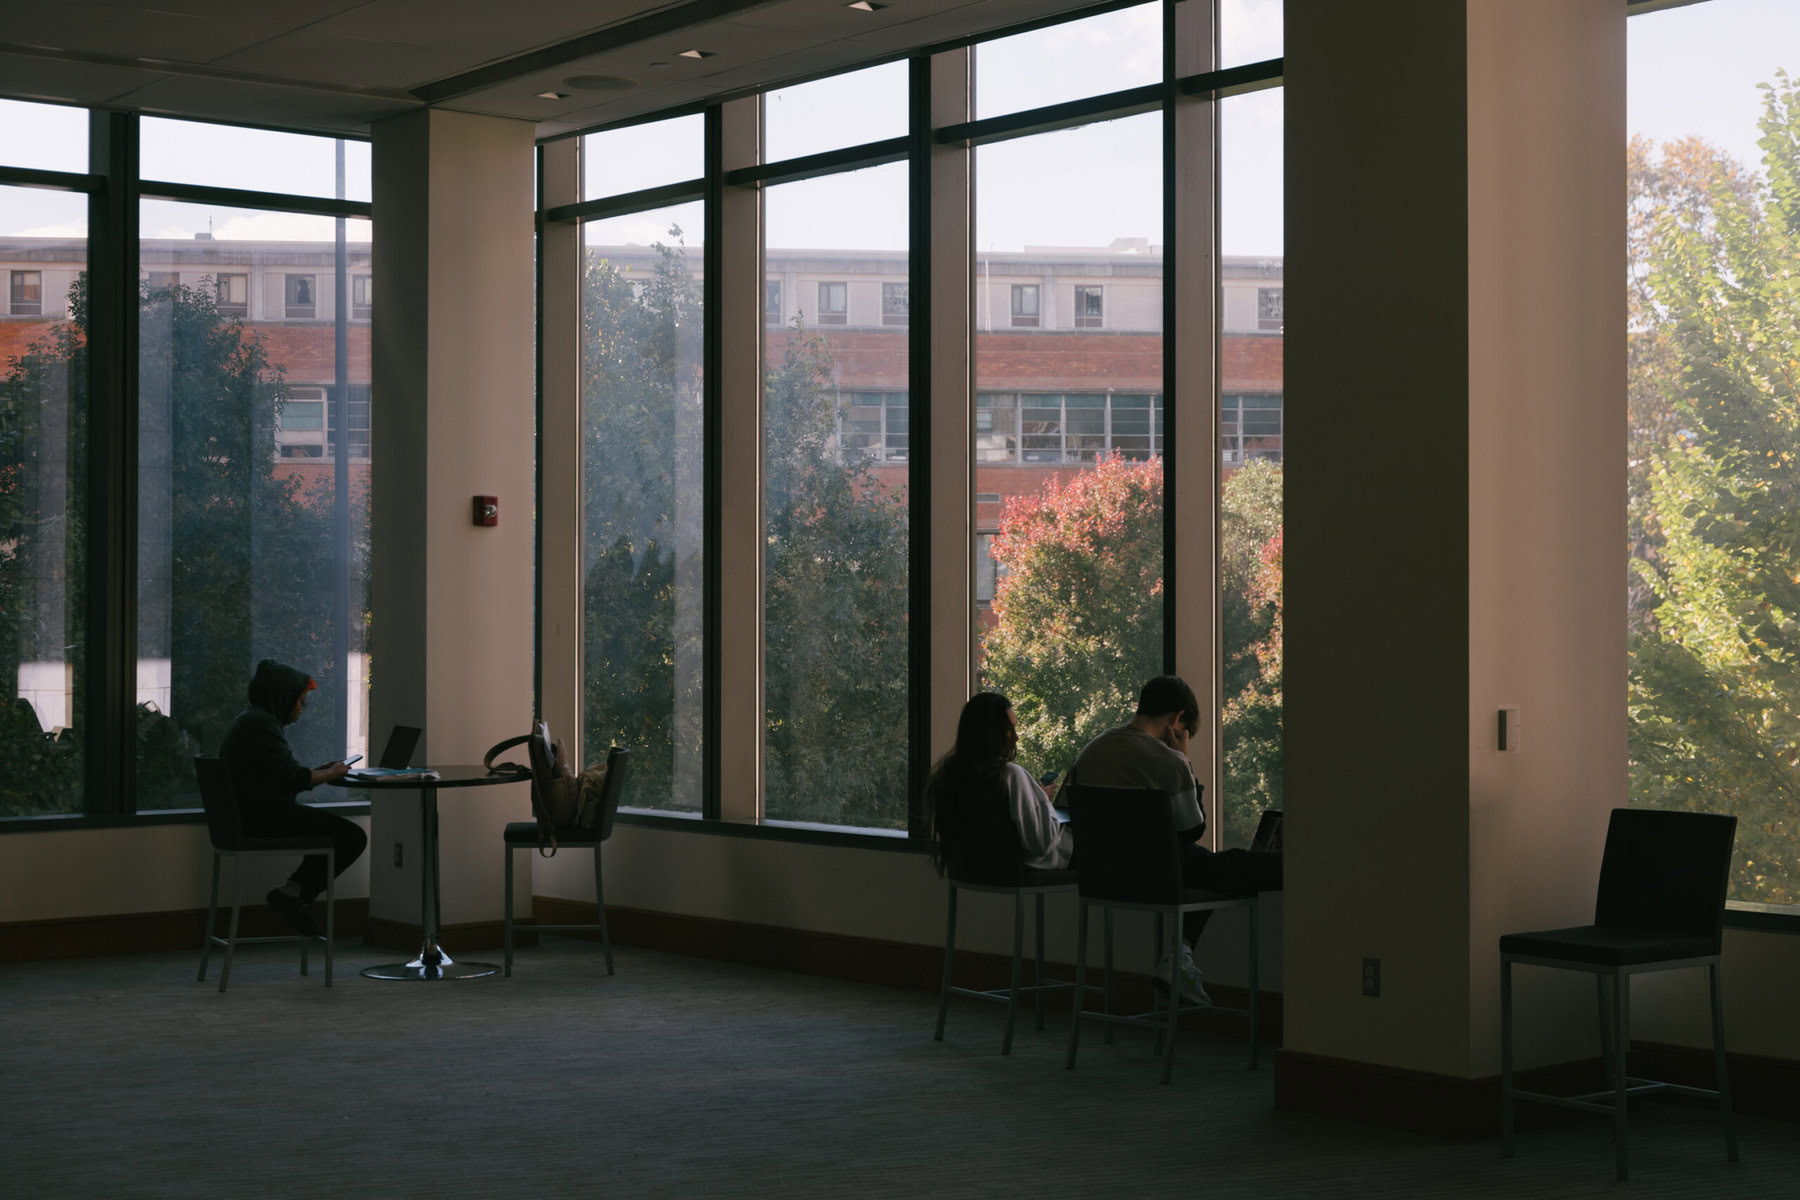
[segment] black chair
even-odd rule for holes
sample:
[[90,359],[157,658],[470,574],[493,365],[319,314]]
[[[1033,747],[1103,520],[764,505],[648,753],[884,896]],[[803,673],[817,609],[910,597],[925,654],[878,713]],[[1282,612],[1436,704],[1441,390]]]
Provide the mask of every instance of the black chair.
[[[245,858],[322,854],[326,856],[325,986],[332,986],[335,905],[334,907],[335,845],[328,836],[245,836],[228,766],[220,758],[196,757],[194,762],[213,849],[211,894],[197,981],[205,981],[211,949],[217,944],[225,950],[218,991],[225,992],[237,945],[297,941],[301,947],[300,974],[308,975],[308,950],[315,935],[298,934],[252,937],[239,937],[241,860]],[[221,868],[222,858],[234,859],[234,873],[228,934],[221,938],[215,933]]]
[[[535,925],[538,932],[600,932],[608,974],[614,974],[613,956],[606,920],[602,870],[602,844],[612,836],[615,817],[629,765],[630,750],[615,745],[609,750],[606,775],[598,810],[590,828],[557,832],[556,840],[557,849],[592,849],[598,921],[594,924]],[[521,849],[534,850],[540,845],[537,821],[509,822],[504,829],[505,854],[504,949],[504,975],[511,976],[514,942],[514,852]]]
[[[1073,892],[1077,888],[1074,870],[1033,870],[1021,862],[1018,833],[1004,804],[982,804],[963,814],[963,826],[949,845],[947,925],[942,979],[934,1040],[942,1041],[951,995],[1007,1004],[1007,1019],[1000,1053],[1010,1055],[1019,996],[1030,995],[1034,998],[1037,1029],[1044,1029],[1043,994],[1075,987],[1072,982],[1044,979],[1044,898],[1047,894]],[[1007,988],[975,989],[952,985],[959,890],[1010,895],[1014,898],[1014,933],[1010,984]],[[1032,985],[1021,987],[1025,900],[1028,895],[1035,899],[1035,967]]]
[[[1078,1003],[1071,1023],[1066,1068],[1075,1067],[1081,1023],[1085,1018],[1105,1021],[1109,1040],[1114,1024],[1147,1025],[1158,1028],[1157,1048],[1165,1056],[1161,1081],[1168,1084],[1172,1074],[1175,1034],[1181,1013],[1202,1010],[1244,1016],[1248,1020],[1251,1069],[1258,1066],[1258,898],[1255,893],[1227,894],[1188,888],[1183,883],[1180,841],[1168,795],[1156,790],[1119,789],[1070,784],[1063,789],[1075,829],[1079,902],[1076,980],[1085,985],[1090,907],[1099,907],[1103,912],[1105,1012],[1094,1014]],[[1190,911],[1245,908],[1249,916],[1247,1009],[1231,1009],[1181,1003],[1179,977],[1171,977],[1166,1001],[1159,997],[1148,1013],[1113,1014],[1112,911],[1118,910],[1154,912],[1156,949],[1180,963],[1181,916]]]
[[[1735,816],[1621,807],[1612,812],[1605,844],[1593,925],[1502,936],[1500,944],[1503,1154],[1513,1154],[1515,1100],[1522,1099],[1613,1116],[1617,1179],[1627,1180],[1627,1103],[1634,1096],[1663,1091],[1718,1100],[1729,1162],[1739,1160],[1727,1073],[1719,967],[1724,913],[1736,822]],[[1536,965],[1594,973],[1599,1004],[1602,1057],[1610,1087],[1605,1091],[1565,1097],[1516,1089],[1513,1084],[1512,965]],[[1635,974],[1700,966],[1708,967],[1717,1088],[1705,1089],[1630,1077],[1627,1070],[1629,1042],[1629,982]]]

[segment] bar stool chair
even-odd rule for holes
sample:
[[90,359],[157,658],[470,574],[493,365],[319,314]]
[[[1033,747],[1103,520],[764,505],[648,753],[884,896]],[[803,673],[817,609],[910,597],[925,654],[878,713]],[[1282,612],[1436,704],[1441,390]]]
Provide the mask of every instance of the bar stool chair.
[[[591,849],[593,853],[593,871],[596,890],[597,924],[534,925],[538,932],[598,932],[601,938],[608,976],[614,974],[613,954],[606,922],[601,846],[612,835],[616,813],[629,765],[630,750],[624,747],[614,746],[609,749],[606,775],[597,811],[590,829],[559,830],[556,835],[556,849]],[[503,833],[505,852],[503,942],[504,976],[511,977],[514,943],[514,855],[517,850],[539,849],[539,826],[536,821],[508,822]]]
[[[315,935],[297,934],[251,937],[239,937],[241,860],[247,858],[324,854],[327,860],[326,878],[325,987],[332,987],[335,906],[333,892],[335,876],[335,845],[329,837],[288,836],[272,837],[247,836],[243,833],[240,812],[227,765],[219,758],[196,757],[194,761],[213,850],[211,893],[197,981],[205,981],[211,949],[219,945],[225,952],[217,990],[226,991],[236,947],[245,944],[296,942],[300,944],[300,975],[308,975],[308,950]],[[230,916],[227,936],[219,937],[216,932],[221,863],[225,857],[234,860]]]
[[[1170,1083],[1179,1016],[1190,1011],[1220,1012],[1248,1019],[1251,1069],[1259,1066],[1258,899],[1256,893],[1230,894],[1187,888],[1183,883],[1180,841],[1167,795],[1161,791],[1109,788],[1070,784],[1063,788],[1076,830],[1079,904],[1075,979],[1086,984],[1090,908],[1101,908],[1104,928],[1104,1012],[1088,1012],[1079,1003],[1071,1020],[1066,1069],[1075,1067],[1082,1020],[1105,1021],[1109,1043],[1114,1025],[1145,1025],[1157,1029],[1156,1050],[1164,1056],[1161,1083]],[[1235,1009],[1182,1003],[1178,978],[1171,978],[1166,1004],[1159,999],[1147,1013],[1115,1014],[1112,1010],[1112,911],[1147,911],[1156,914],[1154,945],[1179,963],[1181,916],[1190,911],[1244,908],[1249,917],[1247,1009]]]
[[[1722,925],[1737,817],[1677,810],[1613,809],[1605,842],[1593,925],[1506,935],[1500,939],[1502,1144],[1505,1157],[1514,1153],[1514,1101],[1520,1099],[1613,1116],[1617,1180],[1627,1180],[1627,1116],[1630,1097],[1662,1091],[1717,1100],[1729,1161],[1739,1161],[1727,1070],[1720,975]],[[1512,969],[1515,963],[1589,972],[1595,975],[1600,1015],[1602,1058],[1608,1073],[1609,1090],[1564,1098],[1514,1087]],[[1705,966],[1709,974],[1716,1088],[1705,1089],[1628,1076],[1630,979],[1639,973]]]

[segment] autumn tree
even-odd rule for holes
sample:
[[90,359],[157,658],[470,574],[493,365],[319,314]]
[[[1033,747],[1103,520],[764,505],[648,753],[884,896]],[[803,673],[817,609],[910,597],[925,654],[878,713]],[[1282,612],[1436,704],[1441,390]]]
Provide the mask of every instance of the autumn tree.
[[1640,425],[1642,520],[1631,568],[1644,602],[1631,642],[1630,711],[1631,786],[1634,803],[1735,813],[1739,818],[1734,897],[1778,903],[1800,902],[1800,774],[1800,406],[1800,119],[1800,99],[1785,73],[1764,91],[1761,178],[1752,177],[1711,149],[1689,142],[1669,147],[1652,175],[1648,153],[1634,149],[1640,178],[1667,184],[1640,190],[1634,228],[1634,437]]

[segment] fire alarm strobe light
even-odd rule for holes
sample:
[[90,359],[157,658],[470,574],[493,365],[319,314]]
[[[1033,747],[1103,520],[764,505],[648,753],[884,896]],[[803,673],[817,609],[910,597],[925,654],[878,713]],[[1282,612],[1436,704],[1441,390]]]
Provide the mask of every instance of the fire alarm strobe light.
[[477,495],[473,498],[473,524],[477,526],[498,526],[498,497]]

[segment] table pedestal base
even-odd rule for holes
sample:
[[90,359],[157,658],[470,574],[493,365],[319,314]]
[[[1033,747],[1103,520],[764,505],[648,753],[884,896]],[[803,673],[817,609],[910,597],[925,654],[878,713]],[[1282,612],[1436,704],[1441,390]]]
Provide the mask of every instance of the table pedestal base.
[[450,962],[428,966],[416,960],[411,963],[384,964],[363,969],[360,974],[371,979],[424,981],[480,978],[499,974],[501,969],[498,965],[480,962]]

